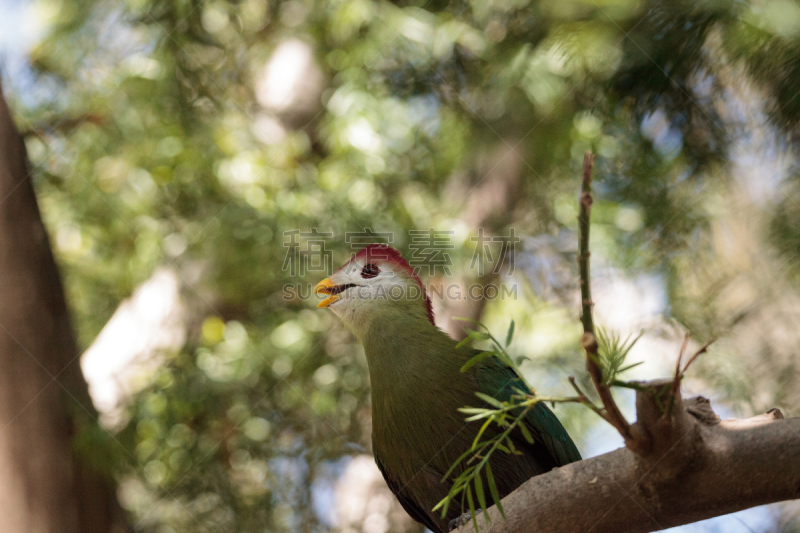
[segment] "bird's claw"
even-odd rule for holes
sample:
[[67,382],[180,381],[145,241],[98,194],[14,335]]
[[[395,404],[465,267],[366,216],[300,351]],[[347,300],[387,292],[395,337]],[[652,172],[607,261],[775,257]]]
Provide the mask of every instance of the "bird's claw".
[[[454,519],[449,522],[449,531],[453,531],[459,528],[464,525],[472,519],[472,516],[470,512],[467,512]],[[482,512],[482,509],[477,509],[475,513],[476,516]]]

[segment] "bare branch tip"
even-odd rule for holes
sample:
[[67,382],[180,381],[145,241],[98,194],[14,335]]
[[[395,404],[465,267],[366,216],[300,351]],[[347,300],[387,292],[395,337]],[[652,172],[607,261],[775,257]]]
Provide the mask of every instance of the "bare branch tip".
[[696,351],[688,361],[681,372],[681,375],[684,375],[687,371],[690,365],[702,354],[706,353],[711,344],[712,344],[718,339],[715,337],[713,337],[703,345],[700,349]]
[[776,408],[772,408],[765,413],[773,418],[771,419],[784,419],[784,415],[781,410],[782,409]]
[[583,178],[584,182],[591,183],[591,176],[593,168],[595,158],[594,154],[590,151],[586,151],[584,155],[583,168]]
[[677,361],[675,373],[675,379],[677,380],[680,373],[680,369],[682,360],[690,338],[690,333],[686,332],[679,352],[679,356]]
[[574,389],[578,394],[580,397],[585,398],[586,396],[577,383],[577,382],[574,376],[570,376],[569,375],[568,380]]

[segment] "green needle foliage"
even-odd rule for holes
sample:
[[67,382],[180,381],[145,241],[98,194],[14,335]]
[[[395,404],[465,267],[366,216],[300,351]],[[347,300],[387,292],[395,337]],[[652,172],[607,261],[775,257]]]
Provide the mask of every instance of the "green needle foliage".
[[[484,482],[488,489],[492,504],[496,504],[503,517],[504,513],[489,460],[497,450],[506,453],[519,454],[510,437],[511,433],[515,428],[519,428],[527,440],[532,443],[533,438],[521,422],[532,407],[544,398],[529,395],[517,388],[511,402],[501,401],[482,393],[475,393],[482,400],[495,409],[466,407],[459,409],[462,413],[469,415],[466,420],[470,422],[483,420],[482,426],[473,442],[471,447],[461,455],[444,476],[446,480],[461,463],[466,466],[455,479],[449,494],[433,510],[440,510],[444,517],[453,501],[459,497],[462,510],[469,509],[474,527],[477,533],[476,509],[488,509]],[[515,324],[512,320],[503,345],[484,324],[474,320],[463,318],[456,319],[472,322],[485,331],[466,329],[468,336],[459,343],[459,347],[474,341],[491,341],[490,348],[477,354],[464,364],[461,371],[465,372],[481,361],[489,357],[496,357],[515,371],[520,380],[527,385],[525,378],[513,361],[507,350],[513,338]],[[486,429],[493,423],[503,428],[502,432],[490,438],[483,439]],[[486,522],[490,521],[489,515],[485,512]]]
[[515,326],[515,322],[512,320],[506,335],[505,344],[501,344],[499,340],[492,335],[487,326],[480,322],[469,318],[455,317],[454,320],[470,322],[482,328],[485,331],[479,331],[468,328],[464,328],[467,333],[467,337],[458,343],[457,347],[462,347],[474,341],[491,341],[491,348],[473,357],[461,368],[461,372],[465,372],[477,363],[486,358],[491,356],[495,356],[514,370],[518,378],[532,390],[532,388],[518,368],[507,351],[507,349],[513,338]]
[[[501,401],[484,393],[475,393],[478,398],[492,407],[463,407],[458,410],[467,415],[466,422],[482,422],[482,426],[472,444],[453,464],[443,478],[447,479],[461,464],[464,468],[453,481],[453,485],[447,496],[438,503],[434,510],[439,510],[444,517],[453,501],[459,501],[463,512],[469,511],[475,531],[478,532],[478,525],[475,519],[477,510],[486,511],[488,505],[496,505],[501,515],[506,518],[489,461],[494,453],[522,454],[514,445],[510,435],[517,428],[529,443],[534,443],[534,438],[523,422],[530,411],[540,402],[557,403],[581,403],[595,411],[601,412],[586,396],[564,397],[542,396],[516,388],[509,401]],[[598,327],[598,363],[603,373],[604,384],[629,388],[636,385],[618,380],[619,375],[642,363],[624,364],[635,343],[642,337],[643,331],[633,338],[631,334],[623,340],[621,334]],[[481,330],[466,329],[468,336],[457,345],[462,346],[474,341],[490,341],[490,347],[474,356],[463,365],[461,371],[465,372],[488,357],[496,357],[511,368],[531,392],[535,390],[531,387],[507,350],[513,337],[515,324],[512,320],[506,336],[505,343],[501,343],[482,322],[464,318],[455,320],[469,321],[479,326]],[[502,431],[484,439],[486,430],[495,423]],[[486,522],[490,522],[489,513],[483,512]],[[488,487],[491,500],[487,500],[485,487]]]
[[632,334],[623,339],[618,333],[613,331],[609,332],[602,327],[598,327],[596,336],[598,343],[598,359],[596,362],[603,372],[603,383],[606,385],[614,385],[617,380],[618,375],[643,363],[641,362],[625,365],[626,359],[630,351],[644,333],[643,329],[636,337],[632,338]]

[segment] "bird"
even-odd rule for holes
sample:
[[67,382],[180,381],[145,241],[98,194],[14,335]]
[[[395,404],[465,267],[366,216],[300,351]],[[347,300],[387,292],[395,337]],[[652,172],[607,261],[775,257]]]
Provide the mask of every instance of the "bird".
[[[409,515],[435,533],[444,533],[462,523],[464,510],[452,504],[444,517],[433,509],[449,492],[464,465],[458,466],[445,478],[451,467],[470,446],[478,433],[481,423],[467,423],[458,409],[467,406],[489,406],[475,395],[480,392],[506,402],[519,390],[532,393],[512,368],[493,355],[482,360],[463,373],[461,368],[480,351],[459,344],[436,325],[431,303],[421,279],[399,251],[385,244],[372,244],[355,253],[348,262],[316,285],[314,293],[326,296],[318,305],[336,314],[364,348],[369,370],[372,416],[372,445],[375,461],[389,487]],[[540,401],[528,413],[523,422],[533,440],[532,444],[518,428],[510,436],[518,454],[495,452],[489,462],[501,499],[531,477],[581,459],[578,449],[554,413]],[[487,439],[500,430],[496,424],[490,424],[483,436]]]

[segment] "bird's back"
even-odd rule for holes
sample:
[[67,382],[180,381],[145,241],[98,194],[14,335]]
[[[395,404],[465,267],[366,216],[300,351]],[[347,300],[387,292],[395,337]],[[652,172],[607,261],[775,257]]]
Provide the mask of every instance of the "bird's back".
[[[422,349],[431,353],[408,355],[400,364],[396,361],[376,361],[377,354],[369,354],[373,409],[373,445],[376,461],[390,487],[409,514],[435,532],[447,532],[449,521],[463,513],[459,505],[451,505],[445,518],[431,510],[447,494],[461,469],[457,467],[447,480],[442,481],[443,476],[453,464],[471,445],[481,426],[479,422],[467,423],[457,408],[467,406],[479,406],[483,403],[475,394],[481,392],[503,401],[508,400],[518,389],[527,390],[513,371],[495,358],[486,359],[466,372],[460,372],[461,367],[475,352],[465,348],[456,348],[454,341],[441,332],[441,337],[432,338],[420,346],[415,338],[404,339],[405,352]],[[554,414],[543,404],[538,404],[526,415],[525,424],[535,441],[531,445],[517,429],[510,436],[521,455],[495,452],[490,463],[500,496],[505,496],[531,477],[548,471],[555,467],[580,459],[578,450]],[[493,423],[483,435],[489,439],[501,429]],[[373,367],[388,363],[395,371],[376,372]]]

